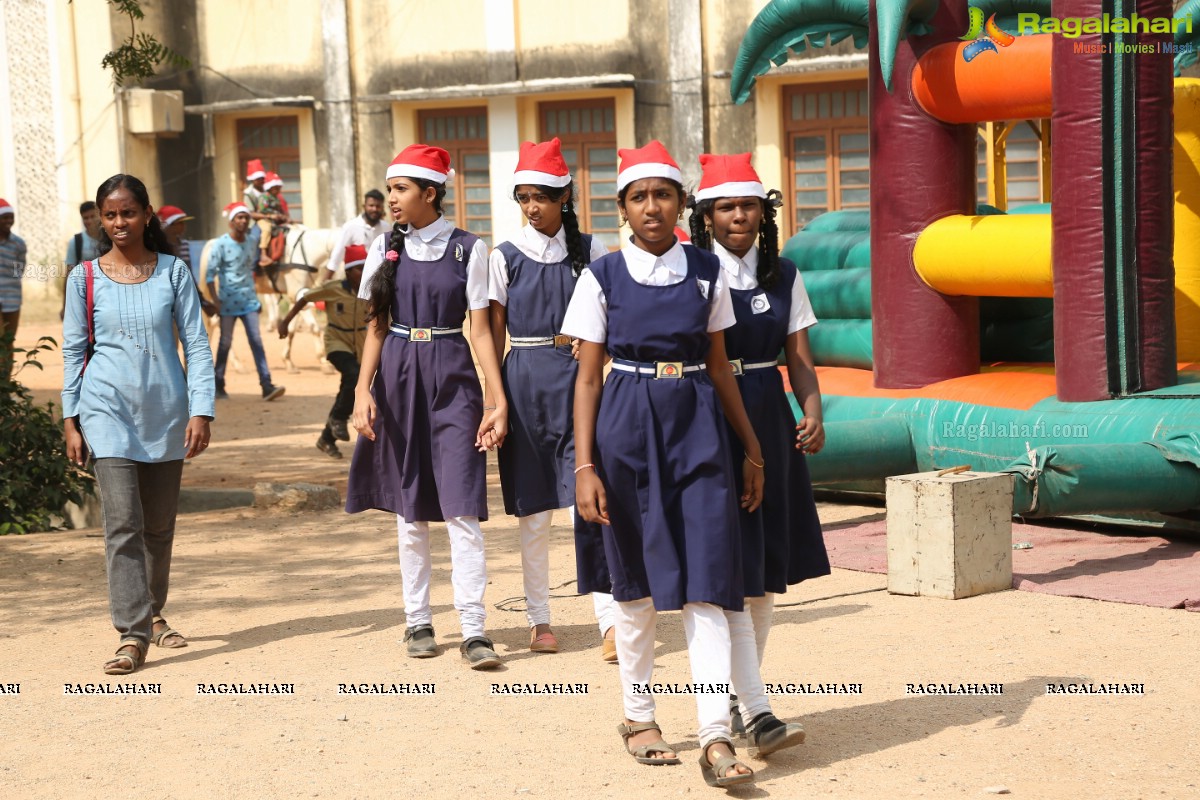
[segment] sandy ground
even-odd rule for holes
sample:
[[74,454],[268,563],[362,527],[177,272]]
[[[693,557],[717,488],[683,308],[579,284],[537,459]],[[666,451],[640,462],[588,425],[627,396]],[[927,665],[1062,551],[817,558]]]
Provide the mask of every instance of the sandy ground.
[[[434,609],[442,656],[420,662],[403,657],[401,591],[391,519],[381,513],[275,516],[250,508],[181,516],[167,617],[191,639],[186,650],[152,649],[148,664],[131,679],[109,678],[99,668],[117,642],[108,620],[102,537],[95,529],[0,539],[0,762],[0,796],[61,798],[117,797],[188,798],[541,796],[570,798],[716,796],[698,774],[694,702],[687,696],[661,696],[657,719],[685,762],[677,767],[642,767],[623,753],[614,729],[621,716],[617,669],[601,661],[590,599],[573,595],[574,558],[565,512],[557,516],[551,555],[554,623],[565,651],[556,655],[531,655],[523,612],[519,548],[514,520],[500,514],[487,523],[489,629],[505,662],[496,673],[473,673],[460,662],[445,537],[435,534]],[[805,724],[806,744],[750,764],[760,771],[757,786],[730,792],[737,797],[986,797],[1003,789],[1024,798],[1200,798],[1196,658],[1200,650],[1200,615],[1012,591],[957,602],[887,595],[885,576],[836,570],[833,576],[806,583],[781,598],[763,672],[770,683],[860,685],[860,694],[780,695],[773,702],[778,716]],[[348,460],[332,461],[313,447],[337,383],[317,368],[310,341],[301,337],[297,351],[301,375],[284,375],[275,344],[268,348],[286,398],[263,404],[253,373],[229,376],[230,401],[220,404],[210,452],[185,469],[186,485],[249,487],[261,479],[330,483],[344,492]],[[679,614],[663,614],[659,623],[656,680],[684,683],[690,679]],[[1049,696],[1048,682],[1144,683],[1144,695]],[[292,695],[199,696],[198,683],[295,684]],[[1002,696],[909,695],[906,684],[1003,684]],[[161,695],[66,695],[64,684],[160,684]],[[586,684],[586,695],[495,695],[494,684]],[[434,694],[345,695],[339,684],[433,684]],[[46,373],[28,376],[41,397],[54,397],[61,374],[58,360],[48,358]],[[880,508],[821,505],[825,522],[872,517]],[[29,323],[22,341],[54,327]],[[241,357],[250,366],[248,349],[239,333]]]

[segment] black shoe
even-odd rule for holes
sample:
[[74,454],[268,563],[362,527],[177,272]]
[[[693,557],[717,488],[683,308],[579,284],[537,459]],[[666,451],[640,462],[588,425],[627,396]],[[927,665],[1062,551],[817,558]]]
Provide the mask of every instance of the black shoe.
[[347,424],[347,420],[343,419],[336,419],[331,416],[327,420],[327,425],[329,430],[335,439],[341,441],[349,441],[350,439]]
[[317,448],[331,457],[336,459],[340,459],[344,456],[334,441],[321,435],[316,444]]
[[411,658],[427,658],[436,656],[438,652],[434,631],[431,625],[417,625],[419,626],[406,628],[404,640],[407,644],[407,655]]
[[487,637],[477,636],[466,640],[460,646],[460,652],[463,658],[473,670],[483,670],[495,668],[501,664],[501,660],[494,650],[492,642]]
[[739,708],[739,701],[737,695],[731,695],[730,700],[730,714],[731,730],[733,735],[742,735],[746,733],[746,729]]
[[269,385],[262,388],[262,396],[265,401],[272,401],[282,396],[285,392],[285,387],[279,386]]
[[805,731],[799,723],[784,723],[768,711],[754,718],[746,732],[747,744],[752,750],[756,750],[755,755],[762,757],[774,752],[803,743],[805,739]]
[[215,400],[229,400],[229,395],[224,388],[218,388],[215,392]]

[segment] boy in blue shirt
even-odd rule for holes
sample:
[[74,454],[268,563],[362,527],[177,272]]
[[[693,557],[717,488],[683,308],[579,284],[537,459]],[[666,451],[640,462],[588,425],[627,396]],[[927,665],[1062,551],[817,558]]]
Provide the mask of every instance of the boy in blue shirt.
[[[220,337],[215,367],[216,399],[229,399],[225,389],[225,369],[236,321],[241,319],[245,328],[259,377],[264,400],[271,401],[283,395],[286,388],[272,384],[259,328],[259,313],[261,305],[255,292],[253,266],[257,258],[257,252],[254,244],[247,235],[250,224],[250,211],[243,202],[238,201],[227,205],[223,212],[229,219],[229,232],[214,242],[209,255],[206,281],[209,295],[215,299],[215,305],[220,318]],[[219,291],[214,290],[214,281],[218,285]]]

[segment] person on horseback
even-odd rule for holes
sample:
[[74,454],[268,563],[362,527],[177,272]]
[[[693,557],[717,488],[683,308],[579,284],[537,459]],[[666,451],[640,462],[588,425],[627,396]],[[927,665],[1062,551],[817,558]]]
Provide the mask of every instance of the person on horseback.
[[286,231],[285,225],[291,222],[282,205],[281,193],[283,181],[275,172],[267,172],[264,181],[264,191],[258,196],[255,219],[261,232],[259,242],[260,256],[257,265],[265,269],[281,261],[285,243]]

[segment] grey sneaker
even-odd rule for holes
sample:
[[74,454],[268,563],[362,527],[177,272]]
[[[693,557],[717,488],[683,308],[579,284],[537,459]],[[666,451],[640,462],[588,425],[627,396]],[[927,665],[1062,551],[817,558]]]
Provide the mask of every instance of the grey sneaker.
[[419,626],[406,628],[404,640],[407,644],[407,656],[413,658],[428,658],[436,656],[438,652],[433,629],[431,625],[417,625]]
[[280,386],[269,385],[263,388],[262,393],[263,399],[266,401],[272,401],[282,396],[286,392],[285,387]]
[[494,650],[492,642],[487,637],[477,636],[466,640],[460,646],[460,652],[463,658],[473,670],[481,670],[492,669],[501,665],[501,660]]

